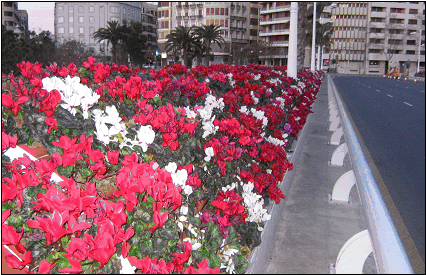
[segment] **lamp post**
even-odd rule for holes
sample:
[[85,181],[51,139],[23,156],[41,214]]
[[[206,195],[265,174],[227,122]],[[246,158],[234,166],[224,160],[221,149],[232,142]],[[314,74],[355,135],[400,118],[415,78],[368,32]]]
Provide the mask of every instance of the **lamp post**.
[[290,27],[289,46],[288,59],[287,76],[292,78],[297,79],[297,40],[298,8],[298,2],[291,2],[290,15]]
[[415,31],[417,32],[411,32],[410,35],[414,35],[417,34],[419,35],[418,50],[418,59],[417,68],[417,72],[418,74],[420,70],[420,66],[421,52],[421,45],[422,47],[421,40],[421,32],[419,31]]
[[316,36],[316,11],[317,9],[316,2],[314,2],[313,20],[313,25],[312,42],[311,59],[311,71],[314,71],[315,69],[315,62],[316,42],[315,44]]

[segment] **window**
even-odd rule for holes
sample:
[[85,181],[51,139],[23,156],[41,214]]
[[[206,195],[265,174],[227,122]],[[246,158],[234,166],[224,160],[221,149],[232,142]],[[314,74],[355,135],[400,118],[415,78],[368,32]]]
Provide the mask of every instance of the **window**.
[[382,7],[372,7],[371,11],[374,12],[383,12],[384,10],[384,8]]
[[409,9],[409,14],[418,14],[418,10],[416,9]]
[[415,19],[409,19],[408,22],[408,24],[415,25],[417,25],[417,20]]
[[395,24],[393,23],[402,24],[404,23],[404,19],[394,18],[390,18],[389,21],[389,23]]
[[84,13],[84,6],[79,6],[78,9],[79,14],[80,13]]
[[371,22],[385,22],[385,18],[372,17],[371,20]]
[[389,29],[389,34],[402,34],[403,32],[403,30],[401,29]]
[[13,17],[13,12],[11,12],[5,11],[4,14],[4,16]]
[[73,23],[73,16],[69,16],[69,23]]
[[111,16],[110,19],[111,21],[115,21],[119,22],[119,20],[120,22],[119,17],[117,17]]
[[89,34],[92,35],[93,35],[94,31],[95,33],[95,28],[93,27],[89,27]]
[[210,15],[210,8],[206,8],[206,15]]
[[94,11],[94,7],[92,6],[89,7],[89,12],[93,13]]
[[369,62],[370,67],[371,66],[379,66],[379,61],[371,60]]
[[80,37],[79,41],[81,44],[85,44],[85,41],[84,37]]
[[83,16],[79,16],[79,23],[84,23],[84,17]]
[[72,6],[70,6],[68,7],[69,13],[73,13],[74,9],[73,8],[75,7]]
[[223,26],[224,26],[224,19],[220,19],[220,25]]
[[[61,13],[63,12],[64,8],[63,6],[58,6],[58,12]],[[7,3],[9,2],[5,2],[5,4]]]
[[415,51],[413,50],[406,50],[406,54],[409,55],[415,55]]
[[120,7],[110,7],[110,9],[111,13],[120,13]]
[[226,19],[225,22],[225,27],[228,27],[228,19]]
[[382,50],[380,49],[369,49],[369,51],[367,52],[372,53],[382,53]]
[[126,9],[124,7],[123,9],[123,13],[125,16],[126,12]]
[[405,13],[405,9],[401,8],[391,8],[390,11],[390,13]]
[[69,33],[72,34],[74,33],[74,30],[72,26],[70,26],[69,29]]
[[60,17],[58,17],[58,23],[64,23],[64,17],[62,16]]
[[59,34],[63,34],[64,32],[64,27],[58,27],[58,32]]
[[219,15],[219,8],[216,8],[215,11],[215,15]]
[[80,27],[79,28],[79,34],[84,34],[84,27],[82,26]]
[[370,31],[372,33],[383,33],[383,30],[385,29],[377,28],[371,28]]
[[220,15],[225,15],[225,13],[224,8],[221,8],[220,13]]
[[416,40],[407,40],[407,45],[416,45]]
[[94,24],[95,22],[95,17],[91,16],[89,18],[89,22],[90,24]]

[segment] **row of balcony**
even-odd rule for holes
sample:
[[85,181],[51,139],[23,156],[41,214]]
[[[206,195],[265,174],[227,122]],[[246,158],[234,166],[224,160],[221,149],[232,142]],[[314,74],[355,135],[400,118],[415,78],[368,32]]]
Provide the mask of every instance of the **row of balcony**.
[[183,8],[185,9],[192,8],[202,8],[203,6],[203,4],[201,3],[197,4],[183,5],[180,5],[180,4],[175,7],[179,8]]
[[333,14],[346,15],[367,15],[368,12],[367,7],[339,7],[331,10]]
[[[369,53],[368,55],[368,59],[371,60],[383,61],[387,61],[388,59],[389,54],[381,53]],[[401,53],[399,54],[393,54],[391,60],[395,62],[402,61],[404,62],[407,61],[407,54],[405,53]],[[425,56],[423,55],[421,55],[420,61],[423,62],[425,61]]]
[[261,32],[259,35],[263,37],[268,36],[278,35],[282,35],[289,34],[290,33],[289,29],[278,29],[276,30],[270,30]]
[[282,6],[275,6],[263,8],[260,9],[260,14],[275,13],[277,12],[288,11],[290,10],[290,5],[286,5]]
[[231,20],[237,20],[246,21],[247,19],[247,17],[238,16],[234,16],[232,15],[230,16]]
[[187,20],[192,19],[190,20],[194,20],[198,18],[198,19],[202,19],[203,17],[203,15],[190,15],[188,16],[176,16],[177,21],[178,20],[183,20],[181,19]]
[[357,19],[354,18],[350,19],[335,19],[334,22],[334,26],[337,27],[341,26],[354,27],[366,27],[367,25],[367,20],[365,19]]
[[279,17],[281,18],[277,18],[265,19],[267,20],[260,19],[260,25],[267,25],[272,24],[285,23],[290,21],[290,17]]

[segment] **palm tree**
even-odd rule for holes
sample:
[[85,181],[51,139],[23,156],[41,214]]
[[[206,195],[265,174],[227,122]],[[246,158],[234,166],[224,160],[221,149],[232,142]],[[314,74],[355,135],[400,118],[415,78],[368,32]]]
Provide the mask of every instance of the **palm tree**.
[[98,40],[97,44],[104,40],[107,40],[107,48],[111,42],[112,46],[112,50],[113,62],[117,63],[116,58],[116,51],[117,51],[116,47],[120,40],[122,40],[122,28],[117,21],[113,21],[111,22],[107,22],[108,26],[107,28],[101,28],[97,31],[94,34],[94,38]]
[[212,42],[218,44],[220,48],[222,48],[222,44],[225,44],[225,40],[222,36],[219,29],[222,26],[215,26],[214,24],[208,25],[204,25],[200,26],[199,26],[195,28],[195,32],[197,36],[203,40],[206,52],[205,61],[205,65],[207,66],[209,65],[210,53],[210,47]]
[[297,44],[297,66],[298,70],[302,70],[303,71],[304,66],[306,38],[307,20],[307,13],[308,9],[307,8],[308,2],[302,1],[303,2],[299,2],[298,10],[298,17]]
[[166,51],[173,49],[178,50],[182,50],[183,59],[185,67],[189,67],[189,57],[190,52],[194,51],[194,48],[199,48],[199,43],[197,43],[198,39],[194,34],[194,27],[178,26],[176,29],[171,31],[171,33],[166,36],[167,40],[166,45]]

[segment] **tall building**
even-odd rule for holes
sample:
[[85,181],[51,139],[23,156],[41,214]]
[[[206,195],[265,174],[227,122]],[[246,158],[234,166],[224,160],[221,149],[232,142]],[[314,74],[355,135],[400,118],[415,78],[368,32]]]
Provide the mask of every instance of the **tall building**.
[[420,69],[425,70],[425,53],[424,49],[425,39],[425,2],[395,2],[369,2],[369,18],[367,36],[367,51],[366,74],[385,74],[390,70],[397,70],[399,74],[406,75],[414,75],[417,70],[420,57]]
[[141,22],[142,6],[141,2],[55,2],[54,19],[54,26],[57,42],[62,43],[68,40],[75,40],[84,44],[96,55],[100,55],[106,48],[105,55],[111,55],[111,44],[107,49],[106,46],[106,41],[99,43],[94,39],[94,32],[101,28],[107,28],[107,22],[112,21],[116,21],[120,23],[125,19],[130,23],[131,20]]
[[337,6],[331,8],[332,20],[334,24],[333,40],[331,46],[331,71],[336,71],[337,73],[354,74],[364,74],[365,72],[366,53],[367,31],[369,10],[367,2],[338,2]]
[[[258,19],[258,2],[158,2],[158,34],[159,52],[165,53],[166,36],[178,26],[197,26],[215,24],[213,25],[221,26],[220,30],[227,44],[221,48],[216,44],[212,44],[210,53],[214,55],[213,63],[231,62],[231,53],[236,50],[242,48],[238,45],[247,44],[258,39],[258,26],[255,24]],[[173,56],[167,56],[168,62],[173,62]]]
[[1,6],[2,14],[2,25],[6,26],[6,30],[11,30],[20,36],[23,34],[26,35],[28,32],[28,15],[26,10],[18,10],[18,2],[4,1],[1,2],[2,8]]
[[153,59],[155,51],[158,49],[157,36],[157,5],[152,4],[145,2],[141,2],[142,5],[141,10],[141,20],[143,27],[143,33],[147,38],[147,48],[145,52],[150,54]]
[[420,57],[420,69],[424,71],[424,49],[425,13],[424,2],[395,2],[338,2],[331,10],[334,27],[334,35],[330,55],[330,69],[338,73],[353,74],[376,74],[381,75],[385,74],[390,70],[396,70],[400,74],[413,75],[417,70],[417,65]]

